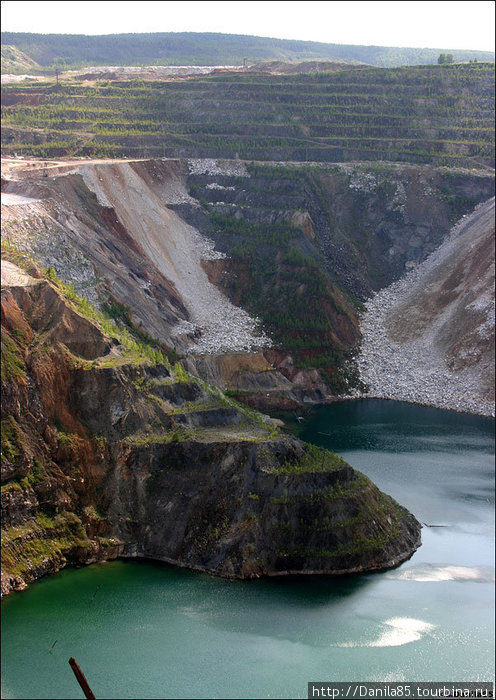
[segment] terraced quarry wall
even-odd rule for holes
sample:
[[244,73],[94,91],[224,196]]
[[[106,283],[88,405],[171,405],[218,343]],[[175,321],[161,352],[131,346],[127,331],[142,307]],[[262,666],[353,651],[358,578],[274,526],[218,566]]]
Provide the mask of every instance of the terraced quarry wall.
[[493,123],[494,119],[494,65],[481,63],[389,69],[362,68],[323,74],[274,76],[252,73],[212,76],[169,82],[140,81],[14,85],[3,87],[2,152],[48,157],[63,156],[237,158],[251,160],[337,162],[371,160],[419,163],[475,168],[494,167]]
[[423,260],[441,243],[453,224],[478,202],[491,196],[494,184],[493,177],[451,170],[406,166],[318,166],[247,163],[245,178],[223,172],[212,162],[193,161],[187,183],[191,194],[202,202],[203,208],[178,205],[179,214],[214,240],[217,248],[229,256],[209,265],[210,276],[232,300],[258,316],[275,345],[264,353],[289,380],[299,382],[313,370],[336,394],[347,394],[360,387],[352,358],[360,337],[358,322],[362,300],[401,277]]

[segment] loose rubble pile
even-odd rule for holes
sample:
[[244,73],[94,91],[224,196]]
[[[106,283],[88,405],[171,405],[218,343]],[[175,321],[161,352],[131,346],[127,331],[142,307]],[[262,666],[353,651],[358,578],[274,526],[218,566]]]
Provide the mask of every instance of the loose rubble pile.
[[[476,208],[474,214],[463,218],[453,229],[448,239],[423,263],[417,266],[397,282],[380,291],[366,303],[366,309],[361,322],[362,343],[361,352],[357,359],[362,381],[369,387],[365,396],[405,401],[482,415],[494,416],[494,401],[484,400],[478,390],[481,370],[475,363],[456,372],[448,368],[444,354],[434,340],[439,328],[447,319],[446,314],[441,315],[433,327],[426,327],[419,337],[403,342],[392,339],[389,330],[393,315],[412,298],[412,293],[426,283],[428,275],[432,274],[452,250],[458,236],[466,230],[473,217],[486,203]],[[486,334],[488,324],[494,326],[494,300],[483,297],[487,319],[479,328],[480,337]],[[467,353],[477,354],[477,348],[468,348]]]
[[195,337],[195,345],[189,350],[194,354],[213,354],[227,352],[243,352],[272,345],[271,341],[261,330],[259,320],[251,316],[241,308],[234,306],[218,288],[211,284],[201,266],[201,260],[214,260],[227,257],[224,253],[215,250],[213,241],[202,235],[192,227],[185,227],[182,239],[176,243],[175,256],[182,257],[181,274],[174,278],[174,282],[190,313],[192,323],[182,322],[174,329],[175,333],[192,333]]
[[[222,292],[210,282],[201,264],[203,260],[216,260],[226,257],[224,253],[216,251],[212,240],[204,236],[195,228],[187,224],[170,208],[171,204],[183,203],[187,197],[195,204],[178,178],[172,175],[162,184],[159,197],[149,188],[138,167],[133,168],[131,164],[121,164],[117,166],[83,166],[81,170],[87,187],[94,192],[102,206],[113,207],[133,238],[138,243],[164,276],[173,283],[189,313],[190,321],[180,320],[172,330],[173,338],[186,334],[193,340],[188,351],[194,354],[213,354],[227,352],[243,352],[270,345],[272,341],[261,331],[259,321],[240,308],[234,306]],[[244,163],[207,159],[187,162],[191,171],[213,175],[243,175],[246,171]]]
[[217,175],[229,177],[250,177],[247,169],[245,163],[241,161],[225,160],[219,160],[207,158],[205,159],[187,159],[188,167],[190,175],[209,175],[213,176]]
[[433,345],[426,347],[425,336],[413,343],[401,344],[390,339],[387,330],[387,322],[391,309],[395,307],[400,297],[398,290],[384,289],[367,303],[361,326],[362,336],[362,350],[358,360],[361,378],[368,387],[367,397],[383,398],[416,403],[477,414],[494,416],[494,403],[482,401],[475,390],[476,371],[472,368],[456,374],[449,371],[441,354],[437,355],[432,352]]

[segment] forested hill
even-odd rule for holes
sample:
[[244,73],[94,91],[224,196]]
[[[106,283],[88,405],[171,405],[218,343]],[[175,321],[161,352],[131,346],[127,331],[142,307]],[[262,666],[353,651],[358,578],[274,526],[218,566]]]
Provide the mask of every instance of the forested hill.
[[494,53],[474,50],[429,49],[330,44],[307,41],[285,40],[261,37],[213,33],[172,33],[122,34],[95,36],[23,33],[4,32],[1,39],[2,45],[14,46],[42,67],[50,67],[57,63],[72,67],[79,67],[83,65],[146,65],[241,65],[244,61],[326,59],[365,63],[376,66],[387,67],[436,63],[441,51],[451,53],[455,61],[494,61]]

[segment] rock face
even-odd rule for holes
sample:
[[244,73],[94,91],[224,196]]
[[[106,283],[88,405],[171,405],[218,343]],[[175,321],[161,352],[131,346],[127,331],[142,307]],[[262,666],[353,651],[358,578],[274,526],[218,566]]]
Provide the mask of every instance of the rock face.
[[[413,518],[343,461],[327,468],[325,453],[311,449],[286,436],[259,444],[247,441],[225,442],[187,442],[131,452],[119,457],[119,466],[113,473],[110,484],[116,496],[109,510],[119,538],[129,543],[124,549],[124,555],[149,557],[230,577],[250,578],[255,576],[312,573],[338,574],[374,570],[394,565],[407,557],[418,538],[418,525]],[[146,479],[146,495],[143,490],[143,475]]]
[[2,593],[21,588],[34,579],[70,564],[79,565],[118,556],[148,557],[225,576],[244,578],[292,573],[342,573],[375,570],[393,566],[409,557],[420,544],[420,526],[413,516],[337,456],[279,433],[272,423],[225,397],[219,390],[189,376],[181,367],[149,355],[117,328],[103,330],[99,319],[84,301],[72,294],[70,303],[61,292],[61,284],[31,277],[10,266],[16,283],[2,288],[2,505],[5,511],[2,538]]
[[[494,180],[487,174],[400,167],[333,166],[332,170],[202,159],[186,161],[145,161],[15,167],[1,186],[7,261],[2,266],[2,593],[7,593],[59,568],[122,556],[148,557],[229,577],[370,571],[392,566],[408,558],[420,543],[420,526],[415,518],[336,456],[281,434],[273,422],[221,393],[227,389],[256,406],[329,401],[341,392],[351,396],[353,367],[345,364],[359,338],[357,294],[363,296],[413,271],[370,301],[363,325],[362,375],[372,394],[488,414],[494,389],[493,246],[494,199],[481,205],[443,241],[453,220],[486,198]],[[108,303],[125,325],[115,326],[87,302]],[[23,258],[17,247],[64,277],[64,285],[51,270],[15,265]],[[259,314],[282,340],[274,346],[256,319]],[[173,367],[165,346],[189,354]]]
[[233,392],[253,406],[293,408],[302,403],[320,403],[355,394],[360,388],[357,369],[352,358],[360,341],[359,322],[360,301],[404,275],[439,246],[457,218],[491,195],[495,182],[491,173],[395,164],[314,164],[254,163],[207,159],[48,163],[13,160],[3,164],[2,197],[3,234],[6,241],[36,257],[97,306],[106,302],[125,309],[135,324],[150,335],[188,357],[188,370]]
[[85,165],[60,172],[56,169],[49,181],[28,172],[21,173],[22,180],[4,184],[3,215],[9,240],[36,257],[46,266],[51,266],[94,304],[109,295],[132,310],[134,320],[150,334],[180,351],[195,353],[214,353],[246,351],[271,344],[254,319],[245,311],[233,305],[210,281],[200,261],[223,257],[214,247],[211,241],[181,219],[172,207],[181,204],[199,205],[187,193],[184,182],[183,164],[178,161],[134,161]]
[[363,381],[368,385],[370,395],[428,404],[446,408],[494,416],[494,394],[495,386],[494,363],[494,197],[477,207],[473,213],[460,220],[447,240],[425,261],[398,282],[381,291],[367,303],[367,309],[362,322],[363,343],[359,363]]

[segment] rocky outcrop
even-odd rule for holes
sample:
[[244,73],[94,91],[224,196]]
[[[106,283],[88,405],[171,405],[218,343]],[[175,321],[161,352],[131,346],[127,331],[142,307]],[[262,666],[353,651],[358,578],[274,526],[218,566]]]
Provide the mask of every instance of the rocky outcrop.
[[314,450],[286,436],[258,443],[247,441],[229,443],[189,441],[165,445],[159,444],[118,455],[117,466],[111,477],[110,485],[114,498],[109,510],[119,538],[127,542],[123,555],[157,559],[230,577],[251,578],[256,576],[311,573],[338,574],[382,569],[399,563],[418,542],[418,524],[408,513],[342,460],[330,460],[324,451]]
[[8,527],[4,525],[2,529],[2,550],[1,595],[6,595],[13,590],[24,590],[28,584],[44,576],[55,573],[68,565],[80,566],[116,558],[123,552],[123,544],[114,538],[94,536],[90,539],[80,518],[74,512],[63,512],[52,517],[40,512],[32,519],[26,521],[23,525]]
[[8,241],[36,256],[45,267],[51,266],[80,293],[96,304],[109,299],[128,307],[134,321],[151,335],[179,351],[206,353],[249,350],[271,344],[253,317],[231,303],[209,280],[201,265],[201,260],[222,257],[214,248],[213,243],[188,224],[173,210],[173,206],[182,204],[199,205],[187,193],[184,181],[184,164],[179,161],[134,161],[82,165],[68,170],[64,167],[52,171],[53,177],[47,180],[28,170],[13,173],[18,180],[3,181],[3,213]]
[[186,373],[184,369],[142,348],[117,326],[103,328],[101,318],[71,291],[68,303],[60,283],[26,276],[25,283],[2,288],[2,499],[6,516],[2,533],[2,593],[22,588],[30,581],[68,565],[79,565],[121,555],[153,558],[225,576],[244,578],[292,573],[339,573],[374,570],[393,566],[410,556],[420,543],[420,526],[414,517],[336,455],[280,434],[272,422],[232,401],[216,389]]
[[307,370],[295,367],[291,353],[275,350],[247,354],[243,353],[232,354],[192,356],[185,358],[182,362],[186,369],[195,376],[200,377],[233,394],[238,400],[259,410],[296,408],[302,404],[314,404],[333,401],[336,397],[316,370]]

